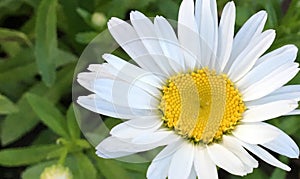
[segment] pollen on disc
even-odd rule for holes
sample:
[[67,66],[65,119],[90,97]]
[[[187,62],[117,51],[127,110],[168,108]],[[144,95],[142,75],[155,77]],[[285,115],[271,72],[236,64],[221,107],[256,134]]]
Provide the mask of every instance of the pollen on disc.
[[161,100],[160,107],[163,113],[163,117],[166,127],[170,128],[183,137],[193,141],[196,143],[203,143],[208,144],[215,141],[221,140],[223,134],[231,132],[238,123],[242,116],[242,114],[246,109],[239,91],[235,88],[234,84],[230,81],[226,75],[220,75],[206,68],[204,68],[191,73],[181,74],[171,77],[163,88],[163,95]]

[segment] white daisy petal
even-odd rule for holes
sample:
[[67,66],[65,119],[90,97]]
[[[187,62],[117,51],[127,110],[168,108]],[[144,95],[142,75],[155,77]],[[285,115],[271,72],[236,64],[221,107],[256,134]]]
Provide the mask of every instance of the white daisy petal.
[[216,57],[218,45],[218,27],[217,12],[217,8],[216,1],[214,0],[197,0],[196,3],[195,16],[199,31],[199,34],[201,46],[201,65],[205,67],[207,66],[210,67],[214,67],[216,62]]
[[265,104],[253,106],[248,106],[248,110],[247,110],[244,112],[242,121],[245,122],[256,122],[263,121],[281,116],[290,112],[297,108],[298,106],[297,102],[293,100],[279,100],[281,101],[270,102]]
[[154,158],[149,167],[147,171],[147,178],[152,179],[164,179],[167,177],[169,168],[173,155],[178,148],[184,143],[182,142],[184,141],[180,140],[179,141],[172,143],[167,146]]
[[234,61],[240,54],[249,44],[252,40],[255,37],[261,33],[263,29],[267,19],[267,13],[264,11],[260,11],[252,16],[241,28],[236,35],[234,39],[233,44],[231,56],[226,66],[225,71],[226,72],[228,72],[229,68],[233,63]]
[[270,47],[273,42],[275,38],[275,31],[273,30],[267,30],[253,39],[253,40],[249,42],[249,44],[236,58],[229,69],[228,74],[231,80],[234,82],[238,81],[242,77],[248,72],[249,72],[254,65],[257,59]]
[[275,139],[280,133],[277,128],[269,124],[261,122],[258,122],[254,123],[243,123],[237,126],[235,130],[233,131],[232,132],[235,137],[245,142],[252,144],[261,144],[266,143]]
[[255,106],[269,103],[279,101],[288,100],[299,101],[300,99],[300,86],[298,85],[290,85],[288,86],[284,86],[275,91],[268,95],[262,98],[255,100],[247,102],[246,103],[247,106]]
[[194,162],[194,167],[197,174],[198,178],[203,178],[218,179],[218,175],[216,166],[215,164],[209,156],[209,155],[206,148],[199,147],[195,147]]
[[250,83],[249,87],[245,88],[246,89],[241,89],[241,92],[243,96],[243,100],[246,101],[250,101],[258,99],[267,95],[279,88],[281,87],[293,78],[298,72],[299,71],[297,62],[293,64],[287,64],[283,65],[257,81],[257,82]]
[[95,70],[97,71],[86,72],[82,72],[78,74],[77,78],[77,82],[82,86],[92,92],[94,92],[94,83],[93,85],[94,80],[101,78],[112,79],[112,80],[117,78],[117,72],[110,64],[104,63],[105,64],[98,65],[94,65],[94,64],[89,66],[89,69]]
[[216,69],[220,68],[220,71],[223,71],[229,59],[232,49],[233,40],[234,34],[234,27],[236,14],[235,11],[236,11],[234,1],[227,3],[223,10],[220,22],[218,33],[219,40],[218,42],[217,61],[215,67]]
[[[117,18],[111,18],[108,23],[108,28],[110,32],[114,38],[118,43],[135,62],[144,69],[148,70],[149,71],[161,74],[162,72],[151,56],[149,54],[147,50],[138,36],[136,32],[133,27],[126,22]],[[126,35],[123,35],[124,32],[126,32]]]
[[200,45],[198,31],[196,23],[194,16],[194,4],[193,0],[186,0],[181,3],[179,10],[178,19],[178,37],[180,44],[181,44],[184,51],[185,61],[185,70],[194,70],[197,60],[200,55],[199,53],[200,51]]
[[293,46],[285,46],[268,54],[264,56],[259,59],[261,62],[254,67],[251,71],[240,80],[235,84],[241,89],[244,89],[248,87],[252,84],[255,83],[280,67],[286,64],[293,64],[297,54],[297,48]]
[[[118,158],[134,154],[135,152],[118,151],[115,152],[105,151],[101,149],[102,150],[97,150],[96,153],[96,155],[102,158],[110,159],[114,158]],[[115,142],[117,142],[116,140]]]
[[79,74],[77,80],[82,86],[95,93],[95,80],[100,79],[120,80],[126,82],[132,86],[136,86],[142,89],[155,96],[160,96],[161,93],[158,87],[161,87],[162,83],[162,77],[143,70],[113,55],[107,54],[103,54],[103,58],[107,60],[110,63],[105,63],[100,66],[94,65],[90,65],[88,69],[93,71],[91,72],[84,72]]
[[285,114],[285,116],[294,115],[299,115],[300,114],[300,110],[295,110],[289,113]]
[[[98,79],[94,81],[94,92],[101,98],[121,106],[128,106],[128,108],[147,109],[157,109],[157,107],[159,103],[157,99],[152,95],[140,88],[135,85],[128,84],[128,83],[116,80],[104,79]],[[119,90],[122,89],[122,91]]]
[[285,94],[283,95],[290,93],[300,93],[300,85],[286,85],[288,86],[284,86],[277,90],[272,93],[272,95],[278,95]]
[[135,137],[132,140],[133,143],[143,145],[151,143],[155,143],[163,140],[167,140],[169,143],[175,141],[176,141],[180,138],[171,131],[155,131],[157,132],[149,133],[145,133]]
[[[298,49],[295,45],[285,45],[271,52],[264,55],[257,60],[255,66],[257,66],[264,62],[271,60],[280,61],[287,62],[291,62],[295,61],[297,55]],[[274,63],[273,61],[271,62]]]
[[97,155],[98,155],[104,158],[116,158],[130,155],[135,153],[152,149],[158,146],[159,145],[153,144],[147,146],[143,145],[138,145],[130,143],[130,141],[129,140],[121,139],[114,137],[107,137],[107,138],[100,142],[100,144],[96,147],[97,153],[96,151]]
[[253,158],[242,146],[243,145],[239,144],[237,139],[231,136],[228,136],[224,135],[222,145],[227,148],[227,149],[233,153],[244,163],[245,167],[247,167],[251,170],[258,167],[258,161]]
[[[112,137],[108,137],[102,141],[100,143],[96,148],[98,152],[104,156],[107,156],[104,158],[115,158],[119,155],[125,156],[128,155],[135,153],[146,151],[162,146],[170,144],[176,142],[176,140],[167,140],[163,139],[156,141],[152,143],[142,144],[142,145],[134,143],[129,139],[121,139],[116,137],[110,136]],[[120,153],[122,154],[117,154]]]
[[136,109],[128,107],[122,106],[117,105],[107,101],[93,94],[94,95],[84,96],[80,96],[77,101],[77,103],[86,108],[96,113],[114,117],[116,118],[129,119],[137,117],[148,116],[154,116],[158,113],[157,112],[156,110]]
[[273,140],[269,142],[263,144],[261,145],[269,149],[282,155],[286,156],[290,158],[298,158],[299,156],[299,149],[297,145],[288,135],[283,132],[279,130],[281,133],[280,135]]
[[172,27],[166,19],[160,16],[157,16],[154,20],[154,27],[157,35],[159,39],[159,42],[164,54],[169,60],[171,66],[177,74],[184,71],[185,64],[185,60],[182,52],[183,50],[177,38],[173,28]]
[[[131,78],[133,82],[134,81],[138,79],[141,80],[146,83],[155,87],[159,88],[162,86],[164,78],[163,77],[158,75],[159,74],[154,74],[150,72],[148,72],[132,64],[131,64],[120,58],[110,54],[104,54],[103,57],[106,61],[114,67],[119,73],[119,75],[116,75],[122,79],[126,79],[128,82]],[[125,76],[125,77],[122,76],[126,75]]]
[[170,167],[168,173],[168,178],[173,179],[179,179],[188,178],[189,175],[191,171],[193,164],[194,151],[194,147],[193,144],[188,143],[184,143],[174,154],[171,161]]
[[252,153],[254,154],[269,164],[282,169],[288,171],[292,170],[290,168],[290,167],[284,164],[271,155],[271,154],[262,148],[256,145],[248,144],[240,141],[243,146]]
[[227,149],[223,146],[215,143],[207,147],[208,153],[210,157],[216,165],[225,170],[235,175],[243,176],[247,174],[247,172],[245,169],[244,165],[240,159]]
[[111,129],[110,134],[115,137],[122,138],[132,138],[136,136],[145,134],[149,133],[153,133],[155,131],[162,125],[162,121],[158,119],[145,118],[143,119],[133,119],[122,123],[117,125]]
[[154,26],[150,19],[148,18],[143,14],[137,11],[132,11],[130,14],[130,19],[133,26],[138,35],[148,52],[152,57],[155,62],[164,74],[169,75],[175,74],[174,73],[170,65],[168,60],[164,55],[162,50],[160,46],[159,40],[155,32]]
[[154,159],[148,168],[147,173],[147,178],[150,179],[166,179],[168,175],[168,171],[169,167],[172,157],[172,155],[170,155],[160,160],[156,160]]

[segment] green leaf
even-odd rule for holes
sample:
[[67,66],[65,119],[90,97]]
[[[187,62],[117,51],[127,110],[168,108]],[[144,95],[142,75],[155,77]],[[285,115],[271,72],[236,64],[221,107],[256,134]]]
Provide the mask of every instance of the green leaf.
[[40,146],[33,146],[20,148],[6,149],[0,151],[0,165],[11,167],[12,166],[21,166],[28,165],[42,161],[48,159],[48,158],[47,154],[52,151],[57,149],[60,147],[57,145],[44,145]]
[[67,125],[70,136],[74,139],[76,139],[80,138],[80,129],[78,124],[76,120],[76,118],[73,107],[73,104],[71,104],[67,112]]
[[56,18],[56,12],[57,0],[42,0],[38,8],[37,12],[36,27],[35,25],[36,36],[35,55],[38,68],[42,76],[42,79],[47,86],[51,86],[55,81],[55,59],[57,51],[57,42],[56,23],[57,19]]
[[273,171],[273,172],[270,178],[271,179],[285,179],[286,177],[286,172],[284,170],[277,168]]
[[179,8],[179,4],[171,0],[165,0],[158,3],[158,5],[160,12],[161,12],[169,19],[177,19],[178,10]]
[[[2,145],[6,145],[18,139],[23,135],[29,131],[38,124],[39,120],[35,113],[33,111],[28,102],[26,98],[26,92],[20,99],[17,104],[18,108],[19,108],[19,112],[10,114],[5,118],[1,127],[2,128],[1,135],[1,141]],[[30,93],[34,93],[47,98],[49,102],[55,103],[59,100],[62,95],[69,93],[72,84],[73,70],[73,65],[68,65],[61,70],[58,74],[58,79],[54,85],[50,88],[48,88],[41,82],[33,86],[29,91]]]
[[76,62],[78,58],[76,56],[69,52],[59,49],[58,49],[55,59],[56,68],[57,67],[59,67],[69,63]]
[[37,95],[28,93],[30,94],[25,95],[30,105],[33,110],[44,124],[49,127],[52,131],[63,137],[68,138],[69,136],[67,131],[66,122],[64,117],[60,112],[54,105],[54,104],[50,102],[45,98],[43,98]]
[[0,114],[8,114],[17,112],[18,110],[17,106],[6,97],[0,94]]
[[26,35],[27,34],[22,33],[22,32],[10,29],[4,28],[0,28],[0,42],[5,42],[9,41],[14,42],[22,42],[28,45],[29,46],[31,46],[32,45],[30,41]]
[[78,14],[85,22],[86,23],[89,25],[91,25],[91,15],[92,17],[91,13],[90,13],[84,9],[80,8],[77,8],[76,10]]
[[90,156],[92,156],[95,161],[95,165],[100,173],[107,178],[120,178],[118,177],[122,176],[122,179],[128,179],[132,178],[126,170],[120,166],[119,166],[117,161],[110,159],[104,159],[97,156],[93,153],[91,153]]
[[[87,156],[82,153],[76,153],[74,155],[77,161],[79,173],[79,178],[84,179],[88,176],[89,179],[96,179],[97,177],[97,171],[94,166],[93,164]],[[118,175],[121,176],[123,175]]]
[[5,118],[1,127],[1,141],[2,145],[6,145],[16,140],[31,129],[38,124],[38,120],[32,110],[25,97],[23,97],[18,101],[17,105],[19,109],[19,112],[15,113],[9,115]]
[[87,44],[91,42],[91,41],[99,34],[93,31],[88,31],[90,32],[83,32],[76,34],[76,38],[75,36],[77,42],[83,44]]

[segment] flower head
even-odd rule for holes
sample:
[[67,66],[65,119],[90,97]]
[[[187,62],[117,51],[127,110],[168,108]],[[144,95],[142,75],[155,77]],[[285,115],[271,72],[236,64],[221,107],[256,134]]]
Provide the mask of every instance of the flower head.
[[64,167],[60,165],[52,165],[52,166],[45,168],[40,177],[40,179],[72,179],[73,177],[72,178],[72,174],[69,169],[69,168]]
[[267,15],[266,11],[261,11],[253,15],[234,36],[235,6],[233,2],[227,3],[223,10],[219,24],[217,15],[216,0],[196,0],[195,5],[193,0],[183,0],[179,10],[177,34],[165,18],[158,16],[152,21],[136,10],[130,13],[130,24],[117,18],[112,18],[108,23],[108,27],[111,34],[118,43],[137,65],[129,63],[112,54],[104,54],[103,57],[107,63],[89,66],[89,72],[78,74],[78,82],[95,94],[78,97],[78,103],[89,110],[102,114],[127,120],[113,128],[110,132],[111,136],[102,141],[96,148],[99,156],[105,158],[116,158],[150,150],[160,146],[166,146],[153,160],[147,171],[147,178],[202,178],[217,178],[217,166],[233,174],[242,176],[252,172],[254,168],[258,167],[258,162],[247,152],[249,151],[271,165],[290,171],[289,167],[277,160],[261,146],[291,158],[297,158],[299,154],[299,149],[293,140],[281,130],[265,122],[270,119],[286,115],[299,114],[298,105],[300,90],[300,85],[293,85],[283,86],[299,72],[298,63],[294,63],[297,53],[297,48],[293,45],[287,45],[264,55],[275,39],[275,30],[263,30]]

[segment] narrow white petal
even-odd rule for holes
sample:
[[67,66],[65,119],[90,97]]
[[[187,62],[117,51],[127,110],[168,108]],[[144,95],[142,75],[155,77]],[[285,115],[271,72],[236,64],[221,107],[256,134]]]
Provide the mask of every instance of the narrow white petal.
[[251,172],[253,169],[258,167],[258,161],[253,158],[242,146],[243,145],[239,144],[237,139],[231,136],[228,136],[224,135],[223,137],[223,141],[222,143],[224,147],[225,147],[233,153],[244,163],[245,167],[248,167]]
[[121,81],[117,80],[103,79],[98,79],[94,81],[94,90],[97,95],[98,96],[108,101],[110,101],[115,104],[128,107],[128,109],[132,108],[143,109],[157,109],[159,102],[157,98],[140,88],[134,85]]
[[242,121],[245,122],[256,122],[263,121],[281,116],[290,112],[297,108],[298,106],[297,102],[293,100],[280,100],[282,101],[277,101],[264,104],[260,105],[252,106],[248,106],[248,110],[247,110],[244,112]]
[[280,88],[268,95],[262,98],[255,100],[247,102],[246,101],[246,106],[255,106],[269,103],[278,101],[287,100],[292,100],[295,102],[300,100],[300,85],[287,85],[289,86],[284,86]]
[[151,116],[155,116],[156,115],[158,111],[155,110],[139,109],[130,108],[125,106],[121,106],[114,104],[111,102],[105,100],[93,94],[93,95],[86,96],[82,96],[78,98],[77,103],[84,107],[85,108],[94,112],[97,113],[117,118],[128,119],[139,117]]
[[181,179],[188,178],[189,175],[191,171],[193,165],[194,153],[194,148],[193,144],[188,143],[184,143],[179,150],[176,151],[173,156],[171,162],[170,167],[168,173],[168,178],[173,179]]
[[101,157],[102,158],[110,159],[114,158],[118,158],[134,154],[135,152],[118,151],[117,152],[105,151],[101,149],[96,151],[97,156]]
[[147,129],[151,128],[159,124],[161,124],[162,121],[160,116],[144,116],[146,117],[141,117],[132,119],[128,121],[125,122],[130,126],[136,128],[138,128],[143,129],[141,128]]
[[300,110],[295,110],[289,113],[285,114],[285,116],[294,115],[300,115]]
[[201,58],[202,66],[207,66],[211,68],[215,66],[217,52],[218,44],[218,25],[217,8],[216,1],[214,0],[197,0],[196,3],[195,15],[197,24],[198,25],[200,41],[201,45]]
[[244,165],[238,157],[237,157],[231,152],[223,146],[219,144],[215,143],[207,147],[208,151],[210,157],[216,165],[232,174],[242,176],[246,175],[248,173],[245,169]]
[[262,148],[256,145],[248,144],[240,141],[243,146],[252,153],[254,154],[269,164],[282,169],[288,171],[292,170],[290,168],[290,167],[284,164],[271,155],[271,154]]
[[152,161],[147,171],[147,178],[152,179],[164,179],[167,177],[170,164],[174,153],[180,148],[184,141],[180,140],[179,141],[172,143],[165,147]]
[[95,65],[94,64],[89,66],[88,70],[94,70],[96,71],[86,72],[82,72],[78,74],[77,79],[78,83],[85,88],[92,92],[94,92],[93,84],[94,80],[101,78],[112,79],[112,80],[117,78],[118,75],[116,74],[118,73],[116,69],[111,66],[110,64],[104,63],[103,64]]
[[151,143],[155,143],[161,141],[168,141],[168,143],[175,141],[177,141],[179,137],[172,131],[156,131],[152,133],[145,133],[135,137],[132,140],[132,142],[136,144],[143,145]]
[[157,16],[154,20],[154,27],[157,35],[159,39],[159,42],[164,54],[169,60],[171,66],[177,74],[184,71],[185,64],[185,60],[183,54],[183,50],[177,38],[173,28],[165,18],[160,16]]
[[218,43],[217,61],[215,67],[215,68],[220,70],[221,73],[224,69],[229,59],[231,53],[233,42],[234,33],[234,29],[236,13],[235,5],[233,1],[228,3],[227,3],[223,10],[220,22],[218,33],[219,40]]
[[267,95],[280,88],[281,87],[293,78],[298,72],[299,71],[298,66],[300,66],[296,63],[292,64],[287,64],[283,65],[264,77],[258,80],[257,82],[253,83],[248,87],[244,89],[240,89],[241,92],[243,96],[243,100],[246,101],[250,101],[258,99]]
[[266,54],[261,57],[256,61],[255,66],[257,66],[264,62],[266,62],[270,60],[289,62],[291,62],[295,61],[297,55],[298,49],[295,45],[286,45]]
[[230,58],[226,67],[227,70],[224,72],[228,72],[229,67],[231,66],[234,61],[239,55],[249,44],[252,40],[252,39],[262,32],[263,29],[266,21],[267,19],[267,13],[264,11],[260,11],[252,16],[241,28],[236,35],[233,42],[232,53]]
[[121,139],[114,137],[108,137],[101,141],[100,143],[96,148],[97,152],[97,156],[98,155],[103,158],[116,158],[130,155],[138,152],[150,150],[160,145],[156,145],[158,144],[144,145],[145,146],[140,145],[132,144],[129,140]]
[[135,153],[151,150],[160,146],[168,145],[168,144],[176,142],[176,140],[170,139],[168,138],[167,140],[163,139],[156,141],[152,143],[142,144],[142,145],[134,143],[129,139],[122,139],[111,136],[106,138],[102,141],[100,143],[96,148],[98,152],[104,156],[107,156],[104,158],[115,158],[117,157],[129,155]]
[[133,26],[139,37],[147,50],[152,57],[155,62],[164,74],[170,75],[174,74],[174,73],[171,67],[167,58],[165,57],[163,52],[160,46],[159,39],[156,34],[155,31],[154,26],[150,19],[148,18],[143,14],[137,11],[132,11],[130,14],[130,19]]
[[290,158],[298,158],[299,156],[299,149],[297,145],[288,135],[281,131],[281,133],[278,137],[271,141],[267,143],[261,145],[269,149],[282,155],[286,156]]
[[284,94],[291,93],[299,93],[300,91],[300,85],[286,85],[288,86],[284,86],[277,90],[272,93],[274,95]]
[[[152,58],[139,37],[133,27],[126,22],[120,19],[116,18],[111,18],[108,23],[108,28],[110,32],[114,38],[118,43],[135,62],[142,68],[152,72],[159,73],[163,73],[161,72],[159,67]],[[126,35],[123,34],[126,32]]]
[[[157,130],[161,125],[162,123],[163,122],[158,120],[160,119],[153,120],[145,119],[132,119],[134,120],[130,120],[117,125],[111,129],[110,134],[113,136],[120,138],[132,138],[141,135],[145,134],[150,133],[150,134]],[[142,124],[144,123],[145,125]]]
[[131,64],[120,58],[111,54],[104,54],[103,57],[106,61],[116,69],[120,75],[117,76],[122,79],[126,79],[126,81],[136,81],[137,79],[142,80],[146,83],[155,87],[160,88],[162,85],[164,80],[163,76],[160,76],[144,70],[132,64]]
[[291,46],[285,46],[276,50],[265,55],[258,60],[262,61],[254,67],[251,71],[235,84],[241,89],[244,89],[251,85],[251,84],[255,83],[271,73],[279,68],[284,65],[289,64],[293,64],[294,61],[297,55],[297,48],[293,46],[289,45]]
[[243,123],[237,126],[235,130],[232,132],[234,136],[243,141],[252,144],[261,144],[266,143],[275,139],[280,134],[279,130],[275,127],[269,124],[261,122],[258,122],[254,123]]
[[258,58],[270,47],[273,42],[275,38],[275,31],[273,30],[268,30],[259,35],[251,41],[250,41],[248,46],[238,55],[232,64],[228,72],[230,79],[234,82],[238,81],[240,79],[251,70]]
[[188,70],[194,70],[197,60],[200,55],[199,53],[200,51],[200,45],[198,31],[197,26],[195,21],[194,10],[194,4],[193,0],[186,0],[181,3],[179,10],[178,19],[178,37],[180,44],[181,44],[184,51],[185,63],[185,69]]
[[172,158],[172,155],[170,155],[160,160],[154,161],[152,161],[152,162],[148,168],[147,173],[147,178],[150,179],[165,179],[167,178],[169,166]]
[[195,170],[197,174],[198,178],[203,179],[209,178],[210,179],[218,179],[218,175],[216,166],[215,164],[210,157],[208,153],[206,148],[199,147],[195,146],[194,166]]

